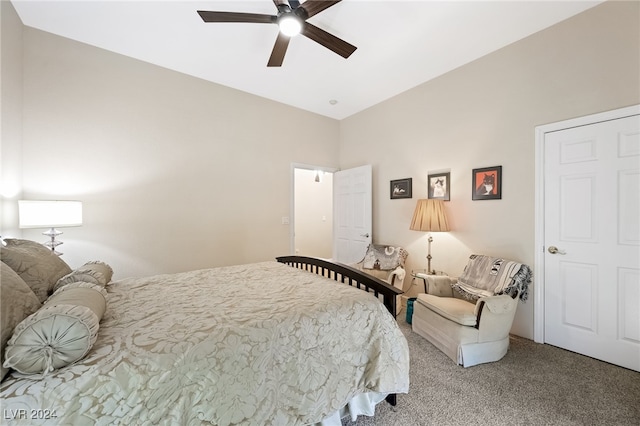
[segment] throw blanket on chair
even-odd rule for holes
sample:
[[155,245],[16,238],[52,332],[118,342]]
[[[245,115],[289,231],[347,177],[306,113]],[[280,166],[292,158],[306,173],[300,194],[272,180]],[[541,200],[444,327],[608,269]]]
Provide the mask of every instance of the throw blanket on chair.
[[507,294],[514,298],[518,293],[521,301],[526,301],[528,297],[528,286],[531,281],[532,272],[529,266],[505,259],[473,254],[470,259],[463,273],[452,287],[460,291],[466,298],[475,300],[481,297],[485,297],[500,294]]
[[376,244],[370,244],[365,255],[363,262],[363,267],[366,269],[393,270],[399,266],[404,267],[405,260],[408,254],[403,248]]

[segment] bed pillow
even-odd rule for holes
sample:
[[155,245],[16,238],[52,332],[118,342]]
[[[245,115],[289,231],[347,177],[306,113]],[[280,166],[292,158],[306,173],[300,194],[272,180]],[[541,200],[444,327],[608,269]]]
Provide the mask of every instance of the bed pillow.
[[32,290],[41,302],[44,302],[53,291],[54,286],[59,279],[72,271],[71,269],[63,260],[42,244],[27,240],[17,239],[5,239],[6,246],[0,247],[0,259],[18,274]]
[[69,284],[56,291],[37,312],[24,319],[15,329],[6,349],[4,367],[11,368],[23,374],[40,374],[45,375],[54,370],[71,364],[80,360],[88,353],[96,340],[100,321],[106,309],[106,291],[101,287],[91,283],[78,282]]
[[0,363],[0,379],[1,381],[10,369],[3,367],[5,347],[15,328],[18,324],[41,307],[41,303],[29,287],[9,266],[2,262],[0,272],[0,318],[1,340]]
[[112,268],[106,263],[98,261],[92,261],[84,264],[84,265],[59,279],[54,286],[54,291],[56,291],[60,288],[68,284],[75,282],[89,282],[104,287],[110,282],[113,274]]

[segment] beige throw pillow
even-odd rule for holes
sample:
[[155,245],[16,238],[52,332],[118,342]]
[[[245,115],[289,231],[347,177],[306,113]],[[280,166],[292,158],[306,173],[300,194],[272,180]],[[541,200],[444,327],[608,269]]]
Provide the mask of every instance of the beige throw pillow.
[[56,369],[69,365],[82,359],[89,351],[96,341],[100,321],[106,309],[106,290],[94,284],[81,282],[66,285],[49,298],[43,307],[20,323],[15,329],[13,335],[7,345],[4,367],[13,369],[24,374],[46,374]]
[[89,282],[104,287],[110,282],[113,274],[112,268],[106,263],[98,261],[86,262],[82,267],[81,267],[64,276],[57,281],[54,287],[54,291],[68,284],[75,282]]
[[13,332],[15,327],[27,317],[35,312],[41,307],[41,303],[36,296],[28,286],[9,266],[2,262],[0,273],[0,318],[1,340],[0,363],[0,381],[8,373],[9,369],[1,366],[4,360],[5,347]]
[[73,270],[58,256],[42,244],[27,240],[15,239],[5,239],[6,246],[0,247],[0,259],[5,263],[19,275],[37,296],[40,302],[44,302],[53,291],[54,286],[59,279]]

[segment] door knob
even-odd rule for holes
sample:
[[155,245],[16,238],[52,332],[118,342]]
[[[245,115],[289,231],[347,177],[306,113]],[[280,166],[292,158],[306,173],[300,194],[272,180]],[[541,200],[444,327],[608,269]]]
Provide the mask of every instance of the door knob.
[[365,233],[367,234],[361,234],[360,236],[367,238],[369,238],[369,233]]
[[566,252],[559,249],[555,246],[552,246],[548,247],[548,252],[552,254],[559,254],[563,255],[567,253]]

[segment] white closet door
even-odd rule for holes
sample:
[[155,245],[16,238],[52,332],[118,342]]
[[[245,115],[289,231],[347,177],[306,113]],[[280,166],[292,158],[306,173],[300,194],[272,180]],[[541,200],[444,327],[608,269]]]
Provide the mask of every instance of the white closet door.
[[544,213],[545,265],[544,288],[545,342],[557,346],[628,368],[640,371],[640,115],[628,117],[547,133],[544,139]]

